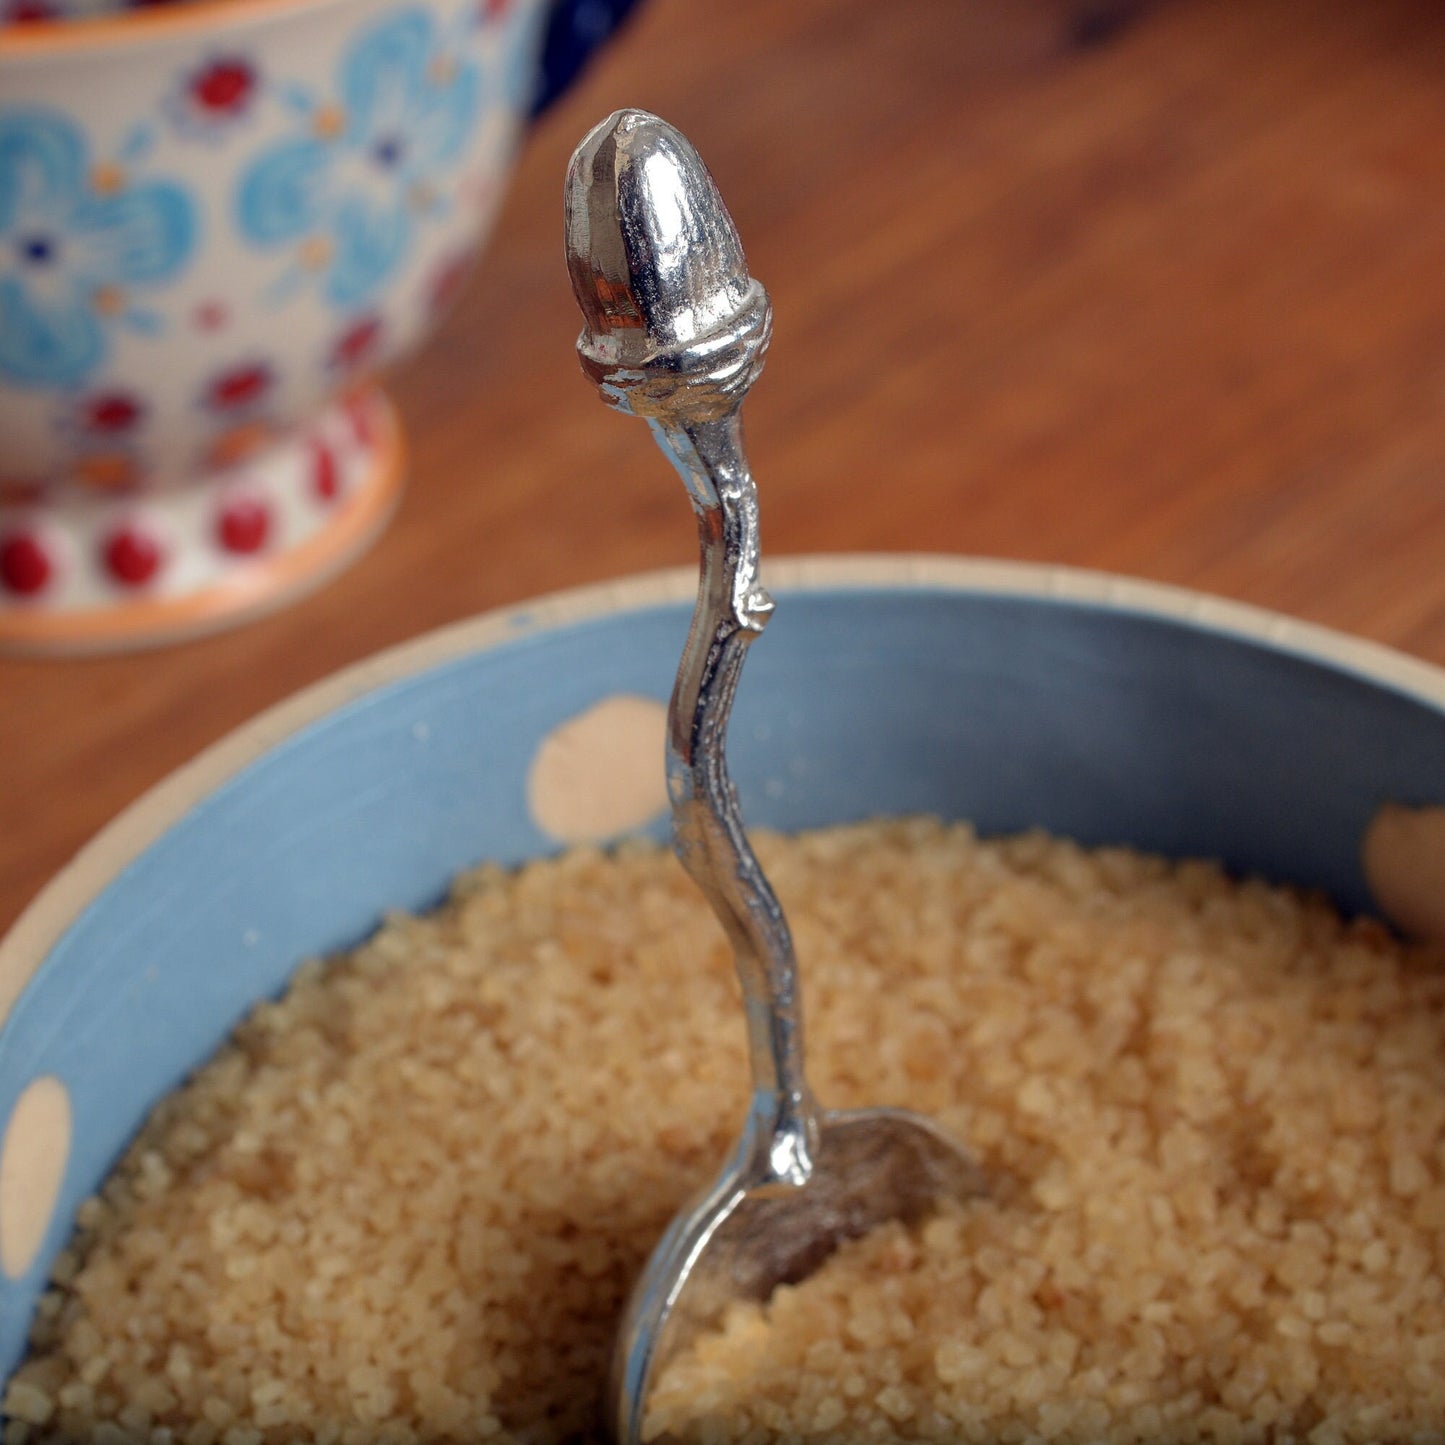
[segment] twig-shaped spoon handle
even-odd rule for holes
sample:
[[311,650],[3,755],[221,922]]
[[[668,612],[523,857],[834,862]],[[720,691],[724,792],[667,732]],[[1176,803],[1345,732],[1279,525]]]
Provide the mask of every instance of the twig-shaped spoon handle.
[[760,371],[771,331],[771,308],[765,289],[749,276],[737,232],[709,174],[691,145],[673,128],[643,111],[619,111],[592,131],[574,156],[566,187],[566,247],[571,282],[585,320],[578,347],[583,367],[615,409],[644,417],[686,484],[700,527],[701,570],[698,598],[669,709],[668,773],[676,851],[723,925],[732,945],[745,1002],[754,1089],[747,1138],[754,1182],[802,1185],[811,1175],[818,1139],[817,1110],[805,1079],[796,962],[786,919],[747,839],[725,757],[726,727],[747,648],[767,622],[774,604],[760,581],[757,491],[743,452],[739,407]]

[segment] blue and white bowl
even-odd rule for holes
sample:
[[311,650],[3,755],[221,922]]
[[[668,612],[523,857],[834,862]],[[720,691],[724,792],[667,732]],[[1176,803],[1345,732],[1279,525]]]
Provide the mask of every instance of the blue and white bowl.
[[112,11],[96,17],[0,27],[0,632],[0,647],[66,649],[122,646],[215,627],[306,589],[354,555],[388,518],[401,479],[402,455],[394,414],[370,376],[417,345],[454,298],[496,215],[539,88],[553,97],[629,7],[632,0],[188,0],[127,9],[128,0],[73,0]]
[[[445,629],[345,671],[259,717],[154,789],[114,822],[40,895],[0,947],[0,1372],[20,1358],[33,1308],[76,1214],[157,1100],[207,1057],[254,1002],[278,992],[300,960],[360,941],[390,908],[425,909],[459,871],[487,858],[511,864],[576,841],[665,828],[661,724],[696,579],[681,571],[570,593]],[[1233,869],[1325,889],[1347,910],[1383,909],[1399,923],[1445,938],[1445,672],[1392,652],[1260,611],[1162,587],[1045,567],[922,558],[857,558],[780,563],[768,568],[779,611],[748,663],[732,727],[731,765],[749,821],[789,829],[917,810],[973,820],[984,833],[1041,826],[1082,840],[1221,859]]]

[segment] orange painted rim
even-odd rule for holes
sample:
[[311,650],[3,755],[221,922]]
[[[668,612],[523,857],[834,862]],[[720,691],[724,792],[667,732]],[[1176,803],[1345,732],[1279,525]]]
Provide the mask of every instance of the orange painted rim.
[[389,520],[400,493],[406,464],[406,448],[397,414],[384,393],[376,393],[378,422],[381,432],[368,474],[320,531],[295,547],[255,563],[224,582],[184,596],[133,601],[116,606],[64,613],[23,610],[0,619],[0,647],[32,652],[103,651],[169,641],[214,630],[274,608],[324,582],[356,557]]
[[116,46],[186,36],[202,30],[210,36],[295,13],[305,14],[344,4],[348,0],[163,0],[146,8],[105,14],[86,19],[50,20],[0,27],[0,63],[103,50]]

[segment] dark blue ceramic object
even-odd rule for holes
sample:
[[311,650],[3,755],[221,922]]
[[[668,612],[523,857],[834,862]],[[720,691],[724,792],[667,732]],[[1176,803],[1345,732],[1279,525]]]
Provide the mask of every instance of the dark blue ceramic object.
[[552,9],[544,43],[538,92],[534,101],[533,115],[540,115],[553,103],[581,72],[596,51],[622,24],[639,0],[559,0]]

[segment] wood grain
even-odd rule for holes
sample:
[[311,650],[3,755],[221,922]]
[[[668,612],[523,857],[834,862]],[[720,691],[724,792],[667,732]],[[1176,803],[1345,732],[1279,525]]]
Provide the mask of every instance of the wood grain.
[[1055,0],[727,0],[648,0],[635,25],[532,135],[485,263],[442,332],[392,379],[411,434],[414,473],[398,519],[371,555],[320,594],[273,618],[206,641],[124,658],[0,662],[0,928],[95,829],[147,786],[260,708],[341,665],[434,625],[544,591],[691,559],[694,533],[684,500],[641,427],[605,412],[580,378],[572,352],[577,322],[560,254],[560,186],[569,151],[591,123],[623,103],[655,109],[688,132],[717,176],[778,316],[771,364],[748,406],[768,551],[931,550],[1030,558],[1124,571],[1214,591],[1321,621],[1445,662],[1445,14],[1434,0],[1173,0],[1065,5]]

